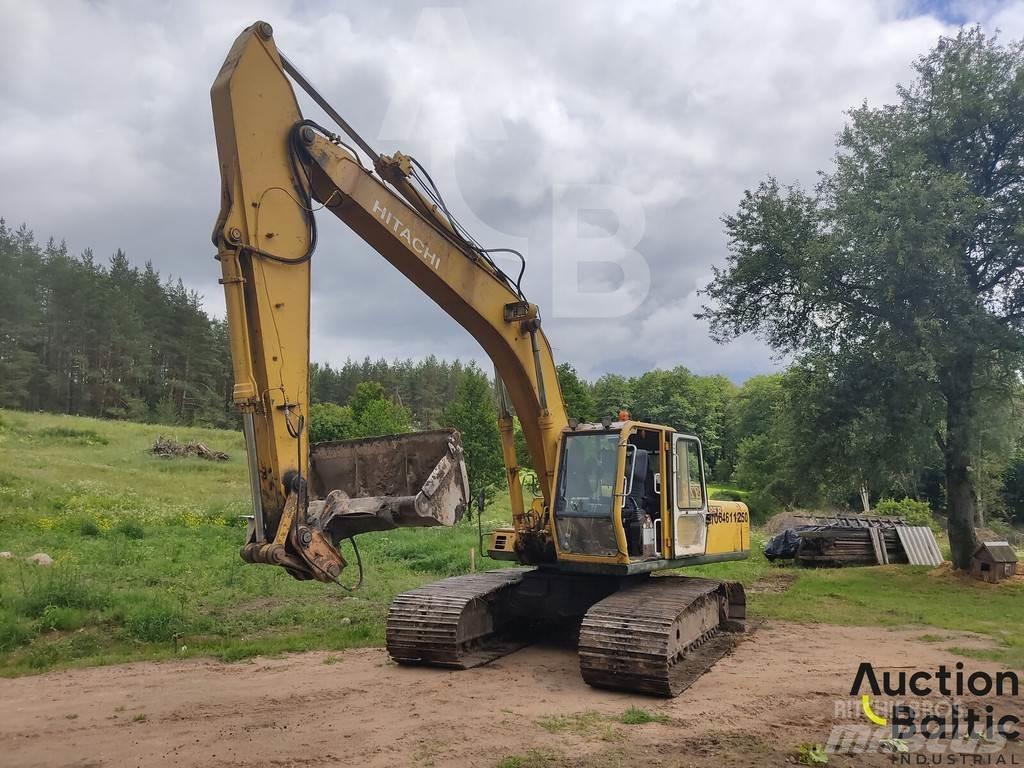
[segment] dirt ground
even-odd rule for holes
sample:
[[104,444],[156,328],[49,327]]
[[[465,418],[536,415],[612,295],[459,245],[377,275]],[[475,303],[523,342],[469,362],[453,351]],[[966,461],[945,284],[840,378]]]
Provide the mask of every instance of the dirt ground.
[[[947,642],[923,642],[920,632],[770,622],[763,625],[684,694],[673,701],[593,690],[580,681],[573,649],[549,646],[530,647],[480,669],[456,672],[395,666],[381,649],[354,650],[339,654],[311,653],[229,664],[206,660],[132,664],[0,680],[0,765],[7,766],[369,766],[538,766],[754,766],[791,764],[797,744],[826,742],[835,723],[865,723],[849,693],[859,661],[870,660],[876,668],[932,669],[961,660],[941,648],[982,642],[977,638],[950,635]],[[631,705],[669,717],[668,722],[627,725],[615,721]],[[833,756],[828,765],[890,765],[889,757],[879,755]],[[1020,697],[979,702],[1024,718]],[[1002,752],[1007,765],[1024,765],[1024,751],[1013,745]],[[996,671],[992,665],[965,659],[966,669]]]

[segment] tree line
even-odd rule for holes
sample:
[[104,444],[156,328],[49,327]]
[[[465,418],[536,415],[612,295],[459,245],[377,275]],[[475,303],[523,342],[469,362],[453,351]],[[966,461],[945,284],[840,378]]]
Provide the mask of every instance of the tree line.
[[[836,356],[805,357],[783,373],[753,377],[740,387],[721,375],[701,376],[681,367],[629,376],[610,373],[588,382],[568,363],[558,365],[558,380],[570,418],[592,422],[626,409],[635,417],[698,435],[703,442],[708,476],[715,484],[739,486],[760,517],[783,507],[831,505],[859,507],[865,493],[871,506],[886,496],[924,499],[937,511],[944,511],[943,456],[931,433],[941,428],[942,414],[908,379],[899,359],[873,359],[836,366]],[[232,383],[225,323],[205,315],[198,296],[177,282],[163,279],[149,263],[139,269],[119,250],[103,265],[88,251],[77,257],[51,240],[41,247],[27,228],[12,229],[0,221],[0,269],[8,278],[0,283],[0,406],[163,423],[235,427],[238,421],[230,401]],[[492,377],[474,364],[429,357],[419,360],[348,360],[339,365],[312,364],[310,438],[314,442],[453,426],[463,433],[473,488],[501,493],[505,479],[496,425]],[[1024,463],[1020,385],[1007,381],[980,399],[979,425],[972,438],[981,522],[999,516],[1024,520]],[[529,467],[525,443],[519,439],[518,459]]]
[[[831,370],[821,360],[803,359],[783,372],[753,377],[740,386],[721,375],[700,376],[683,367],[628,376],[608,373],[591,382],[579,376],[570,363],[557,365],[559,386],[570,418],[590,423],[626,410],[636,419],[669,426],[701,437],[708,479],[731,495],[738,488],[759,519],[785,508],[874,508],[885,498],[925,501],[936,514],[946,511],[943,456],[931,433],[941,426],[941,414],[922,405],[918,392],[907,387],[893,366],[869,365],[854,375],[853,369]],[[504,490],[504,473],[496,425],[492,379],[475,365],[449,364],[430,358],[421,362],[349,361],[337,369],[315,368],[334,384],[326,388],[314,387],[312,440],[340,439],[453,425],[462,432],[472,487],[498,493]],[[977,457],[974,479],[978,494],[978,525],[1014,519],[1024,523],[1024,391],[1018,385],[1013,396],[982,399],[983,426],[974,436],[971,447]],[[421,380],[442,396],[415,410],[410,405]],[[529,469],[530,459],[517,424],[517,458]],[[877,397],[869,408],[867,389]]]
[[[827,365],[836,359],[806,356],[781,373],[754,376],[738,387],[723,376],[699,376],[682,367],[651,371],[632,378],[609,373],[589,383],[580,378],[568,363],[558,366],[559,380],[570,417],[589,422],[626,408],[634,418],[674,427],[701,437],[708,476],[715,484],[747,490],[745,499],[759,517],[787,507],[872,509],[884,498],[925,500],[936,514],[947,511],[943,450],[934,437],[942,427],[942,413],[913,386],[896,363],[873,360],[859,367],[848,361],[837,367]],[[967,448],[975,458],[972,475],[977,495],[977,524],[1012,519],[1024,523],[1024,385],[1008,381],[978,399],[978,421]]]
[[105,263],[98,261],[91,250],[72,256],[64,243],[49,241],[41,246],[26,225],[13,229],[0,221],[0,407],[148,421],[229,426],[235,418],[226,405],[231,396],[232,380],[225,323],[207,316],[197,293],[187,290],[181,281],[164,280],[148,261],[140,270],[120,249]]

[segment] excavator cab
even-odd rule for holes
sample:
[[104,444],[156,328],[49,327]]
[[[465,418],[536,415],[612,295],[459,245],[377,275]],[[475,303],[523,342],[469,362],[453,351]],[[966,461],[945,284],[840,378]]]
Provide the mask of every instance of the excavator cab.
[[662,430],[622,424],[606,427],[602,425],[588,425],[565,432],[563,439],[554,507],[554,524],[559,555],[567,560],[596,557],[620,560],[625,556],[631,561],[661,558],[656,535],[662,523],[661,483]]
[[[630,575],[664,568],[746,556],[749,551],[749,518],[744,504],[727,501],[709,501],[700,439],[662,426],[629,420],[617,422],[576,425],[562,432],[549,526],[557,564],[568,570]],[[494,532],[489,553],[497,559],[525,559],[515,545],[519,531],[511,527]]]
[[[671,542],[662,534],[673,529],[671,496],[673,489],[662,482],[673,443],[674,432],[669,428],[628,420],[613,423],[579,425],[564,432],[552,515],[557,554],[560,562],[592,567],[611,566],[616,573],[624,568],[627,573],[649,570],[652,564],[672,558]],[[703,472],[696,477],[700,488],[704,487]],[[700,443],[694,439],[698,457]]]

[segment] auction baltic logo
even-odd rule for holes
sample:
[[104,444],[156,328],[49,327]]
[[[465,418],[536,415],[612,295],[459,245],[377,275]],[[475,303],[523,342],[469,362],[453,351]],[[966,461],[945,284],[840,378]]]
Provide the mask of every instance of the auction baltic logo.
[[[966,672],[962,661],[951,667],[940,665],[934,670],[884,670],[878,673],[870,662],[864,662],[859,666],[849,694],[860,698],[864,715],[879,728],[864,726],[836,726],[829,740],[828,751],[850,753],[876,750],[893,753],[893,762],[909,765],[1021,765],[1017,755],[1003,753],[1004,746],[1021,740],[1020,716],[998,711],[992,703],[979,702],[987,697],[1014,698],[1020,696],[1020,681],[1016,672],[1003,671],[993,674],[983,671]],[[872,697],[889,697],[873,705]]]
[[[928,671],[917,671],[910,674],[903,670],[895,672],[883,671],[881,687],[873,666],[868,662],[861,662],[851,692],[851,696],[864,695],[862,689],[866,681],[873,695],[928,697],[935,692],[930,682],[937,682],[938,693],[943,696],[961,698],[967,694],[982,697],[994,694],[998,696],[1019,696],[1019,678],[1015,672],[998,672],[995,677],[983,671],[974,672],[965,677],[963,662],[957,662],[953,673],[944,665],[940,665],[934,674]],[[971,705],[962,710],[955,703],[951,706],[949,718],[932,713],[921,717],[919,724],[917,713],[912,706],[897,703],[892,709],[891,725],[893,738],[904,739],[920,734],[927,738],[952,738],[982,735],[991,739],[997,735],[1009,741],[1020,739],[1019,717],[1009,714],[997,718],[992,705],[984,706],[984,716]]]

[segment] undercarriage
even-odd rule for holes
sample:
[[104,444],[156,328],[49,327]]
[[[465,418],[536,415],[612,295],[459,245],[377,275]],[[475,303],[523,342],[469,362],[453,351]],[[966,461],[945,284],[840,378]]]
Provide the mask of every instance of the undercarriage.
[[454,577],[397,595],[390,606],[386,632],[388,652],[396,662],[463,669],[485,664],[533,642],[555,629],[572,629],[577,637],[581,675],[592,686],[670,697],[677,696],[734,647],[744,630],[745,598],[742,584],[701,578],[644,575],[624,577],[571,574],[548,568],[520,567]]

